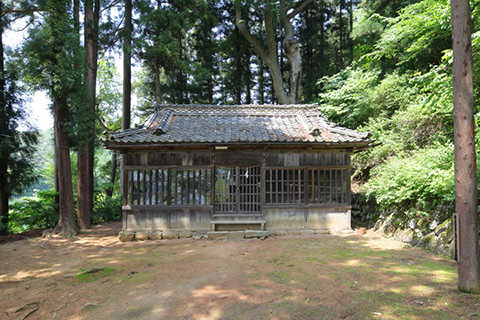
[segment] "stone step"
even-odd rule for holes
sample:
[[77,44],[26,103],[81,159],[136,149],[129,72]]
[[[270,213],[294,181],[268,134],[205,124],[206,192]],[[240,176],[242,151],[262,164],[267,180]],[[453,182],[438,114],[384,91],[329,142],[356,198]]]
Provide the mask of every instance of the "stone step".
[[243,231],[211,231],[207,233],[207,239],[212,240],[229,240],[250,239],[257,238],[262,240],[269,236],[270,232],[262,230],[247,230]]
[[[212,232],[213,231],[217,231],[217,225],[221,225],[225,226],[232,225],[232,231],[237,231],[235,227],[235,226],[239,226],[246,225],[246,226],[253,225],[259,225],[261,231],[265,229],[265,220],[211,220],[210,223]],[[240,231],[244,231],[242,230],[237,230]]]

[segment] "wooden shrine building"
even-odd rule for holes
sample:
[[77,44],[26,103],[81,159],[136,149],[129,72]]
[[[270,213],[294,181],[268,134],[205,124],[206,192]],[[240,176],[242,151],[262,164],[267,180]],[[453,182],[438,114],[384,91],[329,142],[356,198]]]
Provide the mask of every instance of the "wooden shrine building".
[[237,105],[227,106],[205,105],[159,105],[143,126],[109,134],[103,143],[107,148],[118,151],[125,156],[121,168],[121,187],[123,198],[123,230],[135,232],[206,232],[212,230],[241,230],[245,229],[286,230],[335,230],[350,229],[350,172],[350,155],[356,150],[366,148],[371,143],[368,134],[346,129],[328,122],[321,114],[317,105]]

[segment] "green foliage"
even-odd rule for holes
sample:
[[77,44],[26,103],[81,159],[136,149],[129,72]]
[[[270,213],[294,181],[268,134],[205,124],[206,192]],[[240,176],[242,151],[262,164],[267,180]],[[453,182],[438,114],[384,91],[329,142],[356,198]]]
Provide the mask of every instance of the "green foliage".
[[122,214],[122,201],[120,196],[106,197],[105,193],[96,193],[94,201],[94,208],[91,217],[92,223],[96,224],[111,221],[117,221],[121,220]]
[[376,49],[373,54],[379,59],[383,56],[388,59],[392,59],[405,68],[416,70],[426,70],[430,65],[439,63],[442,56],[442,51],[452,46],[451,45],[450,1],[444,0],[424,0],[406,7],[400,11],[399,17],[393,18],[380,39],[375,45]]
[[364,186],[367,196],[375,198],[381,210],[388,210],[397,209],[399,213],[396,217],[403,221],[414,218],[422,212],[429,216],[440,215],[442,220],[446,219],[452,212],[455,196],[454,189],[453,144],[444,146],[434,146],[413,152],[411,156],[405,157],[392,157],[383,164],[378,166],[372,170],[372,176],[368,183]]
[[346,68],[346,69],[337,74],[330,77],[324,77],[319,82],[323,89],[323,93],[319,94],[321,98],[320,102],[322,109],[330,120],[351,128],[356,128],[363,124],[365,124],[372,115],[373,107],[371,99],[372,93],[372,89],[378,82],[378,72],[359,69]]
[[37,193],[36,197],[26,197],[15,202],[10,206],[9,219],[9,230],[14,233],[19,233],[32,230],[50,228],[55,226],[58,220],[57,206],[55,202],[56,192],[51,190],[44,190]]
[[23,101],[20,97],[21,88],[17,87],[17,75],[15,71],[11,69],[6,73],[5,86],[4,91],[0,94],[4,95],[1,100],[4,102],[0,107],[0,183],[4,185],[8,197],[15,193],[21,193],[23,189],[31,184],[37,179],[34,170],[35,165],[32,157],[35,152],[38,141],[38,132],[27,120],[27,114],[23,106]]
[[[412,222],[421,229],[427,228],[431,220],[443,221],[453,213],[455,196],[454,187],[453,124],[452,78],[451,74],[452,62],[449,0],[423,0],[410,5],[398,11],[398,17],[386,18],[367,4],[356,13],[360,18],[354,28],[354,38],[363,35],[368,37],[357,40],[364,55],[353,68],[345,70],[334,76],[321,78],[325,90],[321,95],[321,107],[330,118],[344,126],[356,127],[360,130],[371,132],[377,143],[374,147],[353,156],[354,177],[361,185],[363,211],[376,215],[370,204],[376,203],[377,213],[394,214],[393,225],[404,227]],[[480,63],[478,58],[480,53],[480,32],[473,33],[474,87],[480,87]],[[476,124],[480,124],[479,101],[479,90],[475,89],[474,99]],[[473,21],[478,21],[480,11],[473,5]],[[476,132],[477,150],[480,150],[480,133]],[[385,30],[380,30],[381,25],[385,26]],[[383,72],[371,71],[379,69]]]

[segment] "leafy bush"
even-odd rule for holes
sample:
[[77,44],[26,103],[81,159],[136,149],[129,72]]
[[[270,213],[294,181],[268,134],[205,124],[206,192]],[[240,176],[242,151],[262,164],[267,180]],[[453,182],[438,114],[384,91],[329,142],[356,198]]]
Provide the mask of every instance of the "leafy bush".
[[121,220],[122,214],[122,201],[120,196],[106,197],[105,193],[96,193],[95,197],[94,208],[91,217],[92,223],[96,224],[105,222],[110,221],[117,221]]
[[336,122],[343,126],[354,128],[366,123],[373,114],[373,105],[371,99],[372,89],[377,85],[378,72],[359,69],[347,68],[339,73],[330,77],[324,77],[319,82],[323,89],[323,93],[320,94],[320,106],[330,121]]
[[56,192],[52,190],[45,191],[39,191],[35,197],[27,197],[17,201],[10,205],[9,220],[9,230],[14,233],[19,233],[36,229],[42,229],[54,227],[58,220],[57,206],[55,202]]
[[428,216],[442,221],[453,212],[453,202],[455,198],[454,185],[453,144],[446,146],[439,146],[415,151],[410,157],[393,157],[384,164],[372,169],[372,176],[368,183],[363,187],[368,197],[374,197],[382,211],[398,210],[396,217],[401,225],[412,219],[418,219],[422,216]]

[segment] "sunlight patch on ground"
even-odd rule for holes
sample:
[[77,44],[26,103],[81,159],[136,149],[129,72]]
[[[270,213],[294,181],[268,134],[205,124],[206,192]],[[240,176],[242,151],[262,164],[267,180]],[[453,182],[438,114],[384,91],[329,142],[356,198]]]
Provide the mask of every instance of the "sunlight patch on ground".
[[403,289],[396,287],[391,287],[386,290],[389,292],[391,292],[397,294],[401,294],[405,291]]
[[455,273],[446,271],[444,270],[434,270],[432,271],[431,271],[433,279],[432,279],[434,282],[441,283],[452,281],[456,279],[457,277],[457,275]]
[[412,286],[408,289],[411,291],[416,295],[422,296],[433,295],[436,291],[434,288],[422,285],[414,285],[416,286]]
[[193,315],[193,319],[198,320],[212,320],[221,319],[222,317],[222,313],[220,309],[219,308],[215,308],[211,310],[205,315],[201,315],[195,314]]
[[52,271],[51,269],[45,268],[47,269],[38,269],[34,271],[30,270],[26,271],[19,271],[14,275],[11,278],[11,280],[23,280],[31,278],[44,278],[60,274],[60,272],[58,271]]
[[167,298],[172,296],[174,292],[173,290],[167,290],[169,291],[165,291],[161,296]]
[[152,314],[159,319],[161,319],[157,317],[159,317],[164,316],[165,314],[165,309],[161,307],[157,307],[152,310]]
[[235,290],[223,290],[211,285],[207,285],[200,289],[194,290],[193,293],[194,298],[204,298],[210,296],[215,296],[220,298],[233,297],[239,300],[247,300],[248,298],[247,296],[240,293]]
[[348,260],[343,263],[342,264],[346,266],[357,266],[357,267],[362,265],[366,265],[359,260],[357,259],[351,259],[349,260]]

